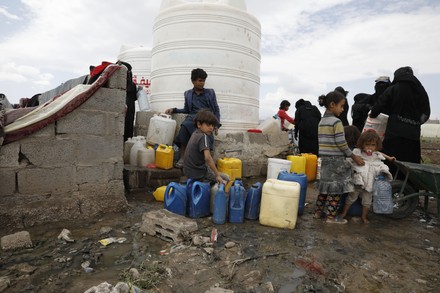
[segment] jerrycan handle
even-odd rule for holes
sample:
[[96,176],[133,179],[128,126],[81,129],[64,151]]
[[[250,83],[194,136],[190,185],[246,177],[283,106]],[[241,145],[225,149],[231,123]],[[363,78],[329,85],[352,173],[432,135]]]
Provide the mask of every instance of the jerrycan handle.
[[164,194],[164,202],[166,206],[169,205],[168,203],[172,202],[174,198],[174,197],[171,196],[175,194],[173,192],[175,188],[173,184],[171,182],[167,187]]
[[167,149],[167,145],[161,144],[160,145],[159,143],[158,148],[163,149]]
[[160,113],[158,116],[169,119],[172,119],[171,115],[163,113]]
[[197,182],[195,182],[192,187],[192,190],[191,195],[193,203],[196,204],[199,202],[202,196],[202,185]]
[[218,187],[219,192],[220,191],[223,191],[224,193],[225,189],[225,184],[221,183],[220,183]]

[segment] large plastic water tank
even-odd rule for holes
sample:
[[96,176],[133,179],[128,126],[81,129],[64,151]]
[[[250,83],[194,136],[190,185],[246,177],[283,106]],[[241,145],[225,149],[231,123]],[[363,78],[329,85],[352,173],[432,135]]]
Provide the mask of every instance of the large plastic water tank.
[[133,77],[133,81],[138,85],[143,87],[147,94],[151,94],[151,82],[150,78],[151,74],[151,49],[141,46],[122,45],[117,59],[129,63],[132,67]]
[[221,113],[222,131],[243,131],[257,126],[259,121],[259,106],[261,25],[258,20],[246,11],[246,5],[244,0],[201,0],[197,2],[192,2],[181,0],[163,0],[160,11],[154,22],[151,73],[151,82],[152,86],[150,104],[152,110],[159,111],[174,107],[183,108],[184,101],[183,92],[193,86],[190,79],[191,70],[195,68],[202,68],[209,74],[205,87],[215,89]]

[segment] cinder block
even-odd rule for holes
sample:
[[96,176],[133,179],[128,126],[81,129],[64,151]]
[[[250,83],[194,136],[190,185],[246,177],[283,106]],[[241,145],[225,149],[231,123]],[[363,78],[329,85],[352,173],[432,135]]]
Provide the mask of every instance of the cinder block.
[[15,167],[19,167],[19,161],[20,143],[18,142],[14,142],[9,144],[0,147],[0,168]]
[[189,238],[190,234],[191,233],[198,230],[197,222],[195,220],[187,218],[183,216],[175,214],[167,210],[163,209],[149,212],[143,214],[142,219],[142,223],[140,229],[140,231],[148,234],[152,236],[156,235],[162,239],[168,241],[173,241],[176,243],[181,243],[185,238]]
[[18,171],[18,192],[25,194],[53,194],[76,191],[79,187],[75,184],[76,172],[74,165],[69,167],[49,168],[27,168]]
[[122,160],[123,156],[123,138],[119,136],[107,136],[103,137],[87,135],[83,135],[76,141],[77,149],[77,156],[75,162],[79,165],[88,165],[92,163],[109,161],[110,160]]
[[[114,171],[114,163],[104,163],[97,165],[81,166],[77,166],[76,171],[77,176],[76,177],[76,184],[93,183],[105,183],[113,179]],[[122,168],[121,171],[122,173]]]
[[16,186],[15,169],[11,168],[0,168],[0,176],[1,180],[0,187],[0,196],[8,196],[14,194]]
[[55,136],[55,123],[50,124],[41,129],[27,137],[26,140],[41,139],[53,139]]
[[[106,134],[108,129],[107,124],[108,122],[106,113],[101,111],[96,111],[80,110],[78,109],[57,121],[57,134],[88,134],[101,136]],[[110,127],[114,129],[114,125]]]
[[118,70],[115,72],[113,74],[110,78],[107,84],[107,87],[113,89],[126,89],[127,81],[127,69],[123,66],[121,66],[120,70]]
[[1,246],[3,250],[11,250],[25,248],[29,248],[33,246],[32,243],[30,235],[28,231],[21,231],[16,233],[8,235],[7,235],[1,238]]
[[125,89],[117,89],[101,88],[91,97],[82,105],[77,109],[81,110],[85,110],[83,109],[119,113],[123,114],[125,107],[126,92]]
[[41,167],[54,167],[72,165],[75,160],[76,155],[75,152],[75,141],[70,139],[57,139],[49,140],[40,138],[39,140],[27,140],[21,144],[21,152],[29,161],[33,165]]

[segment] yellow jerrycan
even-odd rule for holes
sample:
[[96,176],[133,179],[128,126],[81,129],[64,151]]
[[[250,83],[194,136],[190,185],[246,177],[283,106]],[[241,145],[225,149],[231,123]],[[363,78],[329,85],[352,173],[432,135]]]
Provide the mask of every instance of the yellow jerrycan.
[[306,169],[306,158],[305,156],[295,155],[289,155],[286,159],[292,161],[290,172],[294,172],[299,174],[304,173],[305,173]]
[[242,178],[242,162],[240,159],[236,158],[221,158],[217,160],[217,167],[218,171],[229,175],[230,179],[229,183],[225,186],[225,191],[228,192],[233,182],[236,178]]
[[310,182],[316,180],[317,168],[317,156],[314,154],[309,153],[305,153],[300,155],[303,156],[306,158],[306,168],[305,173],[307,177],[307,181]]

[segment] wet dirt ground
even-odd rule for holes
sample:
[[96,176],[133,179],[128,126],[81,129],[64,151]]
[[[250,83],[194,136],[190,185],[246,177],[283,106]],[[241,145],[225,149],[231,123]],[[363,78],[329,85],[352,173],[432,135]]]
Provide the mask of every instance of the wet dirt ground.
[[[127,194],[129,208],[127,213],[108,215],[93,221],[60,222],[42,226],[28,228],[34,248],[17,251],[0,251],[0,278],[6,277],[8,286],[2,292],[82,292],[105,281],[114,285],[119,281],[133,282],[139,287],[148,288],[142,292],[204,292],[214,285],[237,292],[377,292],[438,292],[440,285],[440,225],[437,219],[435,201],[430,201],[428,217],[420,207],[411,216],[397,220],[369,213],[370,224],[362,224],[358,218],[349,218],[348,225],[331,225],[312,218],[315,206],[316,190],[312,182],[308,187],[304,214],[298,217],[295,229],[287,230],[263,226],[256,221],[246,221],[242,224],[217,225],[217,242],[213,243],[211,252],[209,245],[192,244],[190,240],[178,245],[138,232],[144,212],[163,208],[163,203],[155,201],[151,193]],[[211,218],[197,219],[198,227],[197,235],[210,237],[214,226]],[[98,241],[111,236],[124,237],[125,241],[104,246]],[[64,228],[70,230],[73,242],[60,241],[56,238]],[[136,279],[126,271],[134,267],[139,273]],[[88,271],[81,267],[89,261]],[[260,179],[252,179],[244,183],[249,184]],[[8,234],[0,229],[0,237]]]

